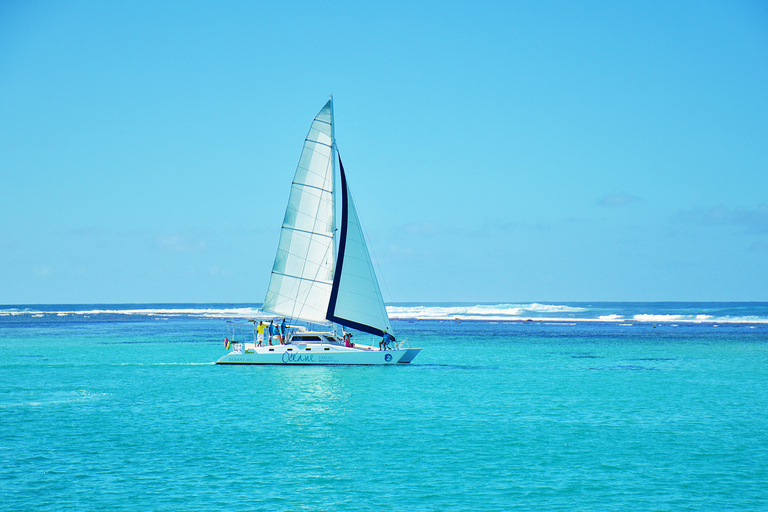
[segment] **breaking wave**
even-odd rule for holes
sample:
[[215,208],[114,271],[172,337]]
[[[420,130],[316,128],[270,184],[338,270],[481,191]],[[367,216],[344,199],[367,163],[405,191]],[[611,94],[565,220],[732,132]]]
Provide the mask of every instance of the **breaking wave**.
[[53,310],[41,310],[30,308],[14,308],[0,309],[0,316],[20,316],[43,317],[47,316],[66,317],[77,317],[110,316],[115,315],[120,316],[173,317],[225,318],[270,318],[256,307],[210,308],[182,307],[156,308],[150,307],[148,308],[108,308]]
[[[762,314],[738,316],[723,314],[695,313],[691,315],[688,311],[677,313],[639,313],[632,310],[641,307],[653,310],[655,304],[626,304],[618,303],[587,305],[552,305],[536,303],[524,304],[466,305],[430,305],[386,306],[391,319],[408,320],[472,321],[527,321],[608,323],[621,324],[630,321],[641,323],[677,323],[744,324],[749,323],[768,324],[768,314]],[[761,313],[767,309],[763,305]]]
[[[768,303],[590,303],[546,304],[533,302],[526,303],[470,304],[441,303],[429,304],[395,304],[387,306],[388,315],[392,320],[483,321],[513,321],[582,322],[621,324],[628,322],[642,323],[757,324],[768,324]],[[200,318],[246,320],[268,320],[277,316],[259,310],[260,304],[133,304],[127,305],[88,305],[0,306],[0,317],[10,321],[14,318],[69,321],[83,319],[114,321],[124,318],[163,320],[169,318]]]
[[445,320],[523,320],[536,318],[545,319],[552,319],[553,315],[584,313],[588,310],[586,308],[563,305],[551,305],[536,303],[528,304],[507,304],[460,306],[451,305],[441,306],[387,306],[387,311],[391,319]]

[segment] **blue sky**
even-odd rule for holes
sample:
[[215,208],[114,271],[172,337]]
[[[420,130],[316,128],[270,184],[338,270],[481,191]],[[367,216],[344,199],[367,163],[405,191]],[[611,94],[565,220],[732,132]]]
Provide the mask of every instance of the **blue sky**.
[[763,2],[159,2],[4,1],[0,11],[0,303],[193,302],[262,302],[268,280],[291,180],[311,118],[334,93],[337,140],[388,301],[585,301],[768,300],[768,6]]

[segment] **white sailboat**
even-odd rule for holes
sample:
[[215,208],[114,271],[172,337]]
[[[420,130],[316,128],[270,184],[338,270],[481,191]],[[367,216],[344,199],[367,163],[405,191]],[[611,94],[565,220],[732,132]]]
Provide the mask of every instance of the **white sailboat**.
[[[345,174],[334,138],[332,96],[314,119],[307,135],[292,185],[269,285],[262,310],[292,322],[298,320],[310,324],[336,325],[381,337],[393,333]],[[231,351],[218,360],[217,364],[361,364],[372,365],[410,363],[421,349],[408,347],[406,342],[391,341],[390,345],[349,343],[330,326],[328,331],[310,332],[303,329],[292,329],[281,344],[261,346],[257,343],[233,342]],[[337,200],[341,201],[340,229],[336,230]],[[337,159],[340,187],[336,187]]]

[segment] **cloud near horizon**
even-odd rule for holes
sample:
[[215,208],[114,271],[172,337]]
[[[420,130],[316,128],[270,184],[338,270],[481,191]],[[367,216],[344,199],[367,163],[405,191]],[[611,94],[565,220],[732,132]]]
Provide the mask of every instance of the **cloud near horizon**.
[[410,223],[402,226],[401,229],[404,232],[412,235],[423,236],[429,236],[439,234],[443,231],[442,227],[432,223],[428,222],[423,222],[421,223]]
[[759,204],[756,209],[751,209],[743,207],[731,208],[721,205],[705,208],[700,208],[689,210],[681,211],[676,215],[676,220],[690,223],[694,223],[704,225],[727,225],[741,227],[745,228],[747,233],[760,234],[768,234],[768,204]]
[[642,202],[642,199],[634,195],[626,193],[608,193],[601,198],[595,201],[598,206],[613,208],[617,208],[636,203]]
[[156,237],[156,241],[157,245],[161,250],[173,252],[198,252],[206,249],[206,245],[204,241],[200,240],[193,240],[183,236],[177,234],[173,235],[163,235]]
[[50,267],[44,266],[38,266],[33,269],[35,276],[40,277],[47,277],[51,274],[52,270]]

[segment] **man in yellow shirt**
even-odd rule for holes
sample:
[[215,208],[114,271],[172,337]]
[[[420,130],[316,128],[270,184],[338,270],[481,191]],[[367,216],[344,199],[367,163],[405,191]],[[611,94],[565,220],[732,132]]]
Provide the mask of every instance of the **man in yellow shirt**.
[[258,346],[262,346],[264,339],[265,326],[262,321],[259,321],[259,323],[256,329]]

